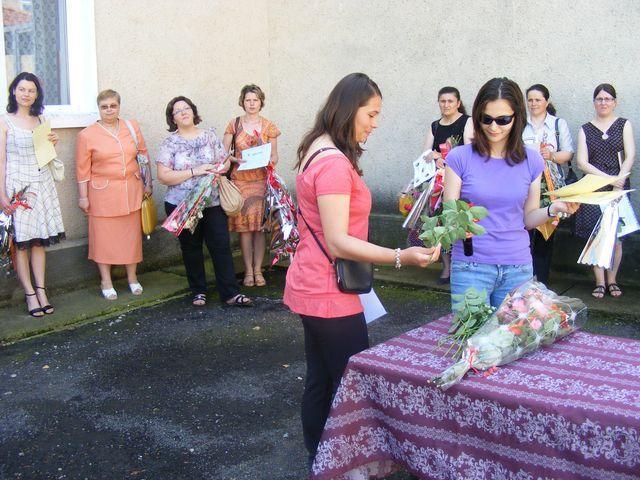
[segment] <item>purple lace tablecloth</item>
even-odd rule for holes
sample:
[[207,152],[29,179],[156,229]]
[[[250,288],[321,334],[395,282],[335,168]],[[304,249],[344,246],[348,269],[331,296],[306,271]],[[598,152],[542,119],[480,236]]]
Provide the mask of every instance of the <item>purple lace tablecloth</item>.
[[443,318],[378,345],[351,358],[334,401],[313,468],[312,479],[354,479],[381,478],[399,465],[423,479],[504,479],[525,480],[578,479],[609,480],[640,479],[640,341],[577,332],[550,346],[503,367],[487,377],[471,373],[459,384],[444,392],[426,382],[451,364],[451,360],[442,358],[443,350],[436,350],[437,341],[450,325],[450,317]]

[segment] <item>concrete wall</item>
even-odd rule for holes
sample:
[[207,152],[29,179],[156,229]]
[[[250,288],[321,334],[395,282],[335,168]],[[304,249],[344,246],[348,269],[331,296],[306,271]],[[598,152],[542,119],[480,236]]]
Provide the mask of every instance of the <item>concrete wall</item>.
[[[258,83],[268,95],[264,115],[278,123],[283,133],[279,140],[280,170],[292,186],[295,149],[333,85],[345,74],[359,70],[368,73],[382,88],[384,103],[380,128],[372,135],[362,160],[366,180],[374,195],[376,212],[394,212],[397,193],[409,177],[411,161],[419,155],[428,124],[438,116],[436,93],[442,85],[455,85],[461,90],[464,102],[470,110],[477,89],[492,76],[510,76],[524,88],[533,83],[546,83],[561,117],[567,118],[576,138],[579,126],[593,117],[592,90],[600,82],[611,82],[619,90],[619,114],[628,118],[640,132],[640,85],[636,82],[635,67],[640,62],[640,45],[636,34],[640,13],[640,2],[632,0],[605,0],[596,5],[585,0],[522,2],[504,0],[460,1],[319,0],[312,2],[289,0],[207,0],[182,2],[174,0],[95,0],[95,16],[99,89],[114,88],[122,94],[122,116],[139,119],[153,159],[166,132],[164,109],[170,98],[184,93],[197,103],[205,126],[215,126],[221,135],[228,121],[242,112],[237,105],[239,90],[246,83]],[[86,235],[86,220],[76,206],[77,192],[75,184],[73,151],[77,129],[61,130],[60,154],[67,166],[67,180],[58,186],[69,241],[60,247],[79,249]],[[146,254],[144,267],[165,260],[161,248]],[[16,287],[15,281],[0,279],[0,297]],[[159,206],[165,189],[159,186],[155,194]],[[637,166],[631,181],[640,186]],[[633,193],[633,201],[637,208],[640,195]],[[162,235],[155,242],[172,241]]]
[[[478,88],[493,76],[508,76],[517,81],[523,89],[534,83],[544,83],[549,89],[560,116],[567,120],[576,140],[579,127],[593,117],[592,91],[597,84],[608,81],[617,88],[619,96],[618,114],[630,119],[640,132],[640,85],[636,80],[634,67],[640,59],[640,47],[636,27],[640,14],[640,1],[604,1],[595,5],[589,1],[561,2],[550,0],[523,2],[499,0],[419,1],[349,1],[321,0],[316,2],[272,1],[269,15],[271,96],[276,109],[274,119],[282,125],[285,162],[292,163],[295,146],[312,121],[313,115],[339,77],[354,71],[365,71],[378,83],[384,96],[382,120],[378,131],[370,137],[362,164],[367,182],[374,194],[377,211],[394,211],[397,193],[409,179],[411,161],[420,154],[427,126],[438,116],[437,91],[444,85],[457,85],[470,112]],[[638,186],[640,177],[635,167],[632,180]],[[633,200],[637,206],[640,197],[636,192]]]

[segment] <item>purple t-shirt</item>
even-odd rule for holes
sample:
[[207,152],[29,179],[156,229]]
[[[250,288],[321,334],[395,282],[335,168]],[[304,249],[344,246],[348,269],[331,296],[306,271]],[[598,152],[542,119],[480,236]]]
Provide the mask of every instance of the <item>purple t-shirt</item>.
[[453,149],[446,158],[447,165],[461,178],[462,182],[460,197],[477,205],[486,207],[489,212],[488,216],[479,222],[486,230],[486,234],[473,237],[473,255],[468,257],[464,255],[462,241],[457,242],[453,247],[452,260],[501,265],[513,265],[528,264],[532,262],[529,236],[524,224],[524,208],[530,185],[544,170],[544,162],[540,154],[534,149],[526,148],[527,159],[521,163],[511,166],[503,159],[483,157],[473,150],[472,145],[465,145]]

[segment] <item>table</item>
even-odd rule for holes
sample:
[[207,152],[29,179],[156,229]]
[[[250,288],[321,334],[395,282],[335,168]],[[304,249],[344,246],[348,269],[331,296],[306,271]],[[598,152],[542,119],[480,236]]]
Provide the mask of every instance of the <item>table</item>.
[[503,367],[488,376],[470,373],[457,385],[444,392],[427,381],[452,363],[437,347],[437,342],[451,324],[449,315],[351,357],[334,401],[316,457],[311,478],[315,480],[381,478],[400,466],[423,479],[500,479],[527,480],[576,479],[613,480],[640,479],[640,341],[577,332],[550,346]]

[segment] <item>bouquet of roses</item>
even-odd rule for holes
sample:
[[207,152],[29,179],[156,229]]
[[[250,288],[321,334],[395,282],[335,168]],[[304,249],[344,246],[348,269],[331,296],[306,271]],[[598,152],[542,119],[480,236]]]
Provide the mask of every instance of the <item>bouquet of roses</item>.
[[444,390],[461,381],[465,374],[470,370],[476,371],[489,369],[512,362],[545,345],[549,345],[578,329],[586,321],[587,311],[585,304],[579,299],[560,296],[549,290],[541,283],[531,280],[509,293],[499,308],[483,326],[468,340],[460,360],[433,379],[434,383]]
[[496,309],[486,303],[487,295],[485,290],[479,291],[470,286],[464,293],[459,295],[453,294],[451,296],[454,303],[453,308],[454,314],[451,326],[446,335],[438,341],[438,348],[446,344],[451,344],[444,355],[445,357],[455,348],[451,358],[458,359],[467,340],[473,336],[489,319]]
[[297,226],[296,207],[288,191],[285,183],[272,166],[268,166],[267,188],[265,202],[265,210],[263,222],[263,227],[266,231],[271,232],[270,250],[274,252],[274,257],[272,261],[273,266],[283,257],[293,255],[297,247],[299,240],[299,234]]
[[[12,263],[12,250],[14,234],[13,215],[0,211],[0,268],[4,269],[10,267]],[[20,207],[27,209],[31,208],[28,203],[27,195],[35,195],[34,193],[27,194],[28,185],[13,195],[10,200],[10,204],[13,210],[14,210]]]
[[196,184],[195,188],[191,189],[184,199],[163,222],[162,227],[173,234],[177,237],[186,228],[193,233],[200,219],[207,202],[211,197],[216,180],[213,174],[202,175]]

